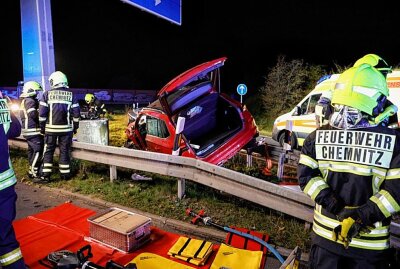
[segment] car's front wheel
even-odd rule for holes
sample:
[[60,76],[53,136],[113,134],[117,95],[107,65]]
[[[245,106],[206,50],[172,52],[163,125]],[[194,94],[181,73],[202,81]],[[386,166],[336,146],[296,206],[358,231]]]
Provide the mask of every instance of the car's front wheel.
[[[278,137],[278,141],[281,147],[283,147],[285,142],[286,136],[287,134],[288,136],[288,131],[284,131],[280,133]],[[297,144],[297,138],[295,134],[293,132],[290,137],[290,142],[292,150],[293,149],[297,149],[298,145]]]
[[283,147],[285,139],[285,131],[284,131],[280,133],[278,137],[278,142],[281,147]]

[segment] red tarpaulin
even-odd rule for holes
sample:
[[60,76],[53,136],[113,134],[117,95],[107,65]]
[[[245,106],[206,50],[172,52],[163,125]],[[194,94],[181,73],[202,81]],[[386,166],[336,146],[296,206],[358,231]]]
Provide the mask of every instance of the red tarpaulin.
[[[17,237],[20,243],[25,262],[31,269],[40,268],[46,268],[38,262],[44,258],[51,252],[61,250],[69,250],[75,252],[87,244],[91,245],[93,256],[90,261],[103,266],[111,259],[120,264],[124,265],[142,252],[150,252],[168,258],[168,251],[180,236],[179,234],[169,233],[153,227],[151,231],[151,241],[137,251],[127,254],[95,242],[90,242],[89,233],[89,222],[86,220],[97,212],[85,208],[81,208],[71,203],[65,203],[51,209],[14,222],[14,226]],[[214,258],[219,245],[215,245],[213,254],[206,265],[196,268],[208,268]],[[174,259],[174,261],[196,267],[192,264]]]

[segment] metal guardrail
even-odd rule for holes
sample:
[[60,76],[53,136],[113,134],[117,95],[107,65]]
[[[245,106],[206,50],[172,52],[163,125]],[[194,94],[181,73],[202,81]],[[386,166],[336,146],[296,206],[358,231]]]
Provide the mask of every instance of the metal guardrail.
[[[77,142],[73,142],[72,149],[72,157],[78,159],[85,160],[110,165],[110,179],[116,178],[116,167],[120,167],[175,177],[178,179],[186,179],[215,189],[284,213],[310,223],[312,223],[314,202],[302,192],[295,191],[272,183],[196,159],[184,157],[117,147],[92,144]],[[26,149],[28,144],[22,139],[11,139],[8,144],[12,147]]]

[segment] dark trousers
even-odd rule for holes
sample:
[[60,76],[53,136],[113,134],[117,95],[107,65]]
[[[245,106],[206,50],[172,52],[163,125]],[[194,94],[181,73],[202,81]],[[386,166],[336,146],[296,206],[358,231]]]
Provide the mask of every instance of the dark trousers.
[[33,136],[27,136],[26,139],[28,146],[28,152],[29,170],[29,174],[35,176],[37,175],[40,166],[42,161],[44,143],[44,139],[43,135],[37,135]]
[[62,176],[66,177],[70,177],[70,153],[72,142],[72,132],[64,134],[45,134],[45,143],[43,159],[43,163],[42,176],[48,177],[51,175],[53,166],[53,158],[54,152],[57,146],[57,141],[60,153],[59,162],[59,170]]
[[354,259],[338,255],[316,245],[313,245],[310,252],[309,265],[310,269],[389,269],[389,261],[385,260],[374,262],[369,261],[366,259]]
[[0,266],[4,269],[18,269],[22,268],[25,269],[25,263],[19,248],[19,244],[16,238],[14,230],[12,223],[15,218],[16,214],[16,204],[17,196],[14,185],[0,191]]

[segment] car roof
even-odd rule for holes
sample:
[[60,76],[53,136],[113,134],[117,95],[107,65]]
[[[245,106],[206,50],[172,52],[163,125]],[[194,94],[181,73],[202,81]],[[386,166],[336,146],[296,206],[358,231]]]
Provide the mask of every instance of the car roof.
[[161,105],[160,101],[158,99],[156,100],[144,108],[148,108],[160,110],[164,112],[164,110],[162,106]]

